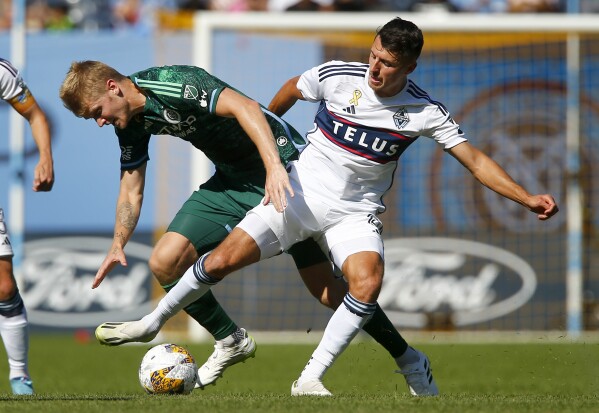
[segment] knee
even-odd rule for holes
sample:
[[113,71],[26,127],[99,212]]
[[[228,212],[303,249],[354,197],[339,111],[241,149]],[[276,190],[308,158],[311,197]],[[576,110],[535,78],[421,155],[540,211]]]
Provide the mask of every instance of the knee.
[[365,302],[375,302],[378,298],[382,285],[382,273],[371,273],[367,274],[359,274],[351,279],[349,285],[349,291],[355,299]]
[[0,273],[0,301],[6,301],[14,297],[17,291],[17,287],[12,271],[8,271],[4,273]]
[[177,276],[174,272],[176,262],[174,257],[168,255],[163,253],[159,250],[154,249],[148,263],[150,269],[159,283],[163,285],[172,282]]
[[2,282],[0,282],[0,301],[7,301],[14,297],[16,293],[17,290],[16,285],[12,280],[13,279],[9,279]]
[[231,266],[233,262],[232,256],[229,252],[225,251],[224,252],[217,249],[211,252],[206,259],[204,263],[204,267],[206,271],[210,276],[221,279],[231,272]]

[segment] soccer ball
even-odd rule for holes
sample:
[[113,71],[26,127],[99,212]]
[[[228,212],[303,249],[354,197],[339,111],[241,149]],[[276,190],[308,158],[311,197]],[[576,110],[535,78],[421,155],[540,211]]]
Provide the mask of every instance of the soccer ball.
[[174,344],[160,344],[147,351],[142,360],[139,370],[139,380],[141,385],[147,393],[154,394],[188,394],[193,390],[197,380],[197,366],[195,360],[188,350],[181,346]]

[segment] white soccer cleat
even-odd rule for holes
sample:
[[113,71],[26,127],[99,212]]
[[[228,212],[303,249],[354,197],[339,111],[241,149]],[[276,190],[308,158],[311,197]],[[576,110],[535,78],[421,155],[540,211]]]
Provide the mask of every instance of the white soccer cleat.
[[95,335],[100,344],[111,346],[115,346],[132,342],[140,342],[147,343],[154,339],[159,332],[148,332],[148,329],[142,321],[133,321],[131,322],[107,322],[98,326],[95,331]]
[[298,384],[297,380],[293,382],[291,389],[291,396],[311,396],[328,397],[333,396],[331,392],[325,388],[323,384],[320,380],[316,379],[312,379]]
[[430,362],[427,356],[423,353],[417,350],[414,350],[419,354],[420,358],[417,362],[407,365],[400,370],[395,371],[403,375],[408,385],[410,392],[413,396],[435,396],[439,394],[439,391],[432,375],[432,371]]
[[203,389],[206,385],[214,384],[218,378],[222,377],[224,370],[231,366],[240,362],[244,362],[249,358],[254,358],[257,346],[252,337],[248,335],[246,330],[241,328],[245,337],[237,343],[230,346],[226,346],[220,340],[215,343],[215,350],[205,363],[198,369],[198,379],[195,388]]

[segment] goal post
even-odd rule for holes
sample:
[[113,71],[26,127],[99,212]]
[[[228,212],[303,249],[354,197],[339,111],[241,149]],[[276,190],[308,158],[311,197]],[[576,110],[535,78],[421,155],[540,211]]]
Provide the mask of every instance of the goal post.
[[[599,174],[594,162],[599,159],[599,136],[595,126],[599,112],[599,62],[596,43],[599,39],[599,16],[537,14],[495,15],[432,13],[242,13],[198,12],[194,17],[192,61],[266,105],[285,80],[329,59],[365,61],[376,29],[398,15],[417,24],[425,34],[425,45],[418,67],[410,77],[446,106],[474,144],[487,152],[533,193],[554,193],[562,211],[555,218],[539,225],[532,213],[523,214],[519,206],[507,203],[477,184],[429,142],[413,145],[400,160],[396,185],[387,198],[388,211],[383,215],[385,243],[393,246],[395,269],[385,268],[385,311],[398,326],[419,329],[489,329],[566,330],[572,337],[599,325],[584,309],[599,302],[599,277],[592,245],[598,242],[599,215],[588,207],[599,200]],[[307,316],[298,311],[296,323],[288,318],[273,318],[269,324],[299,329],[306,325],[322,327],[328,313],[315,313],[307,295],[291,299],[286,291],[281,301],[309,310]],[[503,253],[515,254],[533,268],[537,287],[518,307],[508,308],[523,285],[528,285],[515,261],[493,262],[498,257],[509,257]],[[260,264],[251,270],[254,294],[276,277],[270,272],[298,278],[288,260],[281,266]],[[240,288],[223,286],[223,300],[232,303],[224,308],[265,308],[270,317],[273,309],[256,297],[226,295]],[[303,134],[310,128],[315,107],[299,102],[285,117]],[[210,175],[212,165],[197,151],[192,152],[190,181],[193,190]],[[431,237],[449,240],[447,249],[403,245],[401,239],[427,239]],[[408,272],[409,255],[436,259],[435,269],[419,261],[420,283]],[[452,250],[452,239],[463,239],[473,242],[472,249]],[[426,284],[435,285],[430,301],[417,299]],[[484,270],[493,272],[493,282],[483,286]],[[467,262],[461,267],[450,263],[449,256]],[[248,314],[236,315],[252,324]],[[268,330],[260,321],[255,327]],[[501,252],[487,253],[494,248]]]

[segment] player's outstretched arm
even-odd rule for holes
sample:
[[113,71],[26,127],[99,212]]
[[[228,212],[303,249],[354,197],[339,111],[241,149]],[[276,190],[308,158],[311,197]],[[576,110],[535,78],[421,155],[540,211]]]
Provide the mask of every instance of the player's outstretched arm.
[[111,248],[96,274],[91,288],[97,288],[110,271],[118,264],[127,266],[126,255],[125,257],[124,248],[126,244],[131,237],[137,224],[141,211],[145,181],[146,167],[146,163],[134,170],[121,172],[121,180],[119,194],[117,203],[113,242]]
[[300,77],[301,76],[296,76],[296,77],[289,79],[280,89],[275,95],[271,101],[268,107],[269,110],[279,116],[283,116],[298,100],[304,100],[303,96],[297,87],[297,83]]
[[487,187],[501,195],[518,203],[526,207],[537,215],[540,220],[544,220],[548,219],[557,213],[559,209],[553,197],[549,194],[542,194],[532,195],[512,179],[506,171],[498,164],[488,156],[467,142],[463,142],[448,150],[448,152],[467,168],[477,180]]
[[294,196],[287,173],[281,162],[272,131],[258,103],[226,87],[222,92],[218,100],[215,113],[220,116],[234,117],[257,147],[264,164],[266,171],[265,194],[264,203],[272,202],[278,212],[282,212],[287,205],[286,191],[292,196]]

